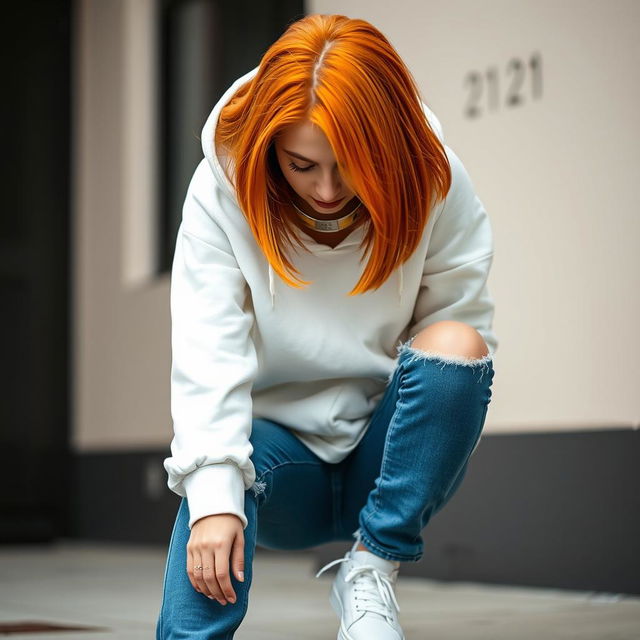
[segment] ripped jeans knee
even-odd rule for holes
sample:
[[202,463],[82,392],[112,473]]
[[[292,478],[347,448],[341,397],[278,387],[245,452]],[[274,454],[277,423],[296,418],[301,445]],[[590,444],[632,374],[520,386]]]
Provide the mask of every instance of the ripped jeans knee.
[[[406,355],[404,362],[407,365],[421,361],[425,362],[430,361],[437,365],[441,363],[441,368],[450,365],[472,367],[477,367],[483,374],[488,372],[492,365],[493,359],[490,353],[478,358],[470,357],[457,354],[447,354],[436,351],[414,348],[412,344],[418,334],[416,334],[397,347],[397,351],[398,361]],[[389,374],[388,383],[390,383],[395,372]]]

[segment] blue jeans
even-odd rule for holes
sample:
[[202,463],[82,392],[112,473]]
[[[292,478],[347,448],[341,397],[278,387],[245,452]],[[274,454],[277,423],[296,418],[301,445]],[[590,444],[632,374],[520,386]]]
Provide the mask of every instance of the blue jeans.
[[432,517],[453,496],[465,476],[470,457],[479,442],[491,396],[494,371],[491,356],[472,360],[426,353],[411,346],[413,338],[398,348],[398,363],[373,414],[368,429],[356,448],[340,463],[330,464],[317,457],[286,427],[264,419],[254,418],[250,440],[258,487],[245,491],[245,582],[241,582],[230,572],[237,603],[223,605],[194,590],[186,573],[189,509],[185,497],[180,504],[170,540],[164,578],[163,599],[156,629],[156,639],[231,640],[247,612],[255,544],[274,550],[298,550],[334,541],[347,541],[357,538],[377,555],[393,560],[416,563],[423,555],[422,531]]

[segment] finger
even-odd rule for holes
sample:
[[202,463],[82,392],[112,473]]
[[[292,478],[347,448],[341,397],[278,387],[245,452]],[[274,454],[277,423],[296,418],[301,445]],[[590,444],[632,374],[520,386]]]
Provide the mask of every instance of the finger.
[[244,581],[244,570],[245,566],[244,553],[244,536],[243,532],[240,532],[235,539],[232,552],[232,566],[237,580]]
[[222,546],[216,549],[215,556],[215,577],[225,598],[229,601],[233,603],[236,601],[236,595],[233,589],[231,582],[229,570],[230,566],[230,558],[231,546]]
[[194,581],[196,585],[196,590],[204,594],[205,595],[209,595],[209,591],[205,582],[203,578],[203,569],[204,563],[201,557],[194,553],[194,558],[193,571]]
[[217,599],[221,604],[225,604],[215,593],[211,593],[206,583],[204,575],[206,572],[213,573],[213,564],[211,561],[207,564],[204,563],[202,556],[192,553],[193,562],[192,563],[191,575],[193,576],[193,582],[195,585],[195,590],[211,599]]
[[197,564],[195,560],[194,555],[188,548],[187,550],[187,565],[186,569],[188,576],[189,580],[193,587],[197,591],[202,591],[199,585],[195,574],[194,567]]
[[225,597],[215,577],[215,562],[213,554],[208,553],[205,557],[209,558],[206,564],[203,565],[202,577],[205,593],[211,597],[216,599],[220,604],[225,605],[227,604]]

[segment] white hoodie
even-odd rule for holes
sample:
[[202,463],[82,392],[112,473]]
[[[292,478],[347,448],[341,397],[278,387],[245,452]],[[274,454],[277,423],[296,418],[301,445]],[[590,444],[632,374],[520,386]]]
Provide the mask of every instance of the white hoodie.
[[[170,490],[187,498],[190,512],[189,526],[206,515],[228,513],[237,515],[247,527],[243,496],[246,489],[258,490],[250,440],[253,417],[268,419],[287,427],[322,460],[334,464],[344,459],[362,439],[396,365],[399,346],[429,324],[446,319],[462,321],[479,330],[493,356],[498,343],[492,329],[494,305],[486,285],[494,250],[490,220],[459,157],[445,145],[452,172],[452,184],[445,201],[435,205],[416,252],[377,290],[349,297],[367,262],[360,264],[358,247],[366,227],[361,225],[333,249],[299,231],[311,254],[296,249],[291,258],[305,280],[314,281],[304,289],[294,289],[277,277],[253,236],[213,146],[214,129],[219,113],[235,91],[258,71],[258,66],[236,80],[215,105],[202,130],[203,158],[195,170],[186,194],[173,260],[170,299],[172,325],[171,408],[175,434],[170,446],[172,455],[164,460]],[[428,121],[442,141],[442,126],[431,110],[423,104]]]

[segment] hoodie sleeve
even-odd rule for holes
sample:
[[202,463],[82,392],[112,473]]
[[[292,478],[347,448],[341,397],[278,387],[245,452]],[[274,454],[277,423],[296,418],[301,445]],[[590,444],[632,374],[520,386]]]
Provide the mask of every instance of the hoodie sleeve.
[[492,326],[494,311],[494,304],[489,292],[487,282],[492,262],[494,250],[492,230],[489,218],[482,203],[476,194],[470,177],[460,159],[449,147],[445,145],[452,172],[452,184],[434,225],[423,269],[421,285],[415,306],[409,335],[413,336],[427,326],[442,320],[454,320],[466,323],[475,328],[485,340],[492,358],[498,345]]
[[248,522],[244,512],[244,491],[252,486],[255,480],[255,469],[250,458],[253,448],[249,440],[252,426],[252,402],[251,391],[257,372],[257,355],[250,333],[254,320],[250,305],[245,306],[248,287],[235,258],[228,238],[216,221],[216,211],[221,205],[222,194],[205,160],[195,171],[186,194],[172,266],[170,295],[172,360],[171,369],[171,411],[175,436],[171,443],[171,457],[165,458],[164,467],[168,474],[168,488],[187,499],[190,513],[189,528],[201,517],[229,512],[238,516],[246,529]]

